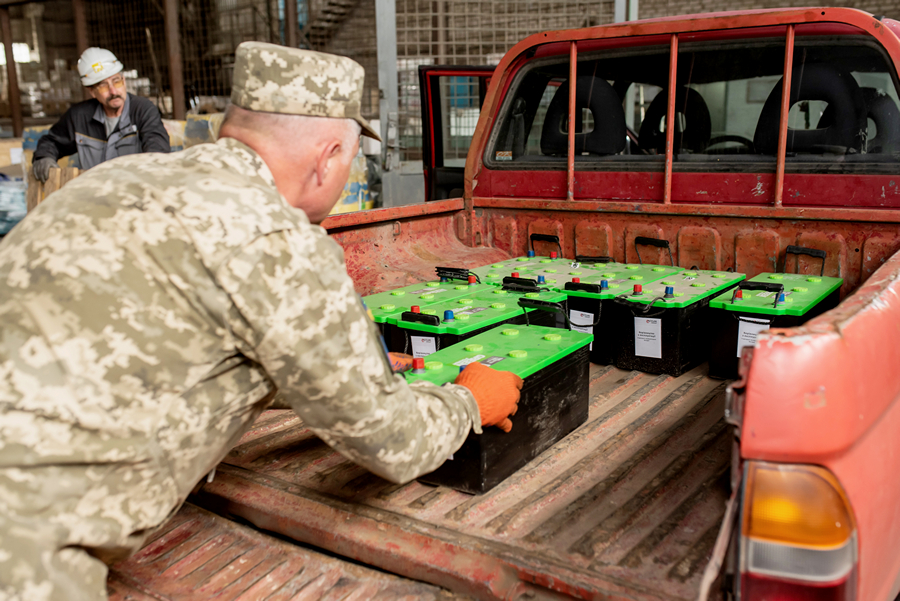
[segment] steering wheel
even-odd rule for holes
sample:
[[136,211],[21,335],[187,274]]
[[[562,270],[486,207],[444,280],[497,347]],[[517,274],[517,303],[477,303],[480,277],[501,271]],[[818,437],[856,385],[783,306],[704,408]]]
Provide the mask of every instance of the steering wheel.
[[756,154],[755,147],[753,141],[743,136],[731,134],[726,134],[712,137],[706,145],[706,152],[709,154],[725,154],[724,149],[720,150],[717,152],[710,152],[709,149],[715,145],[730,142],[738,143],[746,147],[749,154]]

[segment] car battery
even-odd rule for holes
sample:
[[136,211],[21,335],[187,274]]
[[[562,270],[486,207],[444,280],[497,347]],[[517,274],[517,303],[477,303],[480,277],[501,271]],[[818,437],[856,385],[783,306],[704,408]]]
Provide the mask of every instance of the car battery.
[[443,464],[434,471],[419,478],[423,482],[445,486],[468,493],[483,493],[490,490],[582,424],[587,420],[589,400],[589,367],[588,346],[592,338],[590,334],[531,325],[506,325],[445,348],[423,360],[414,360],[425,364],[406,373],[407,382],[426,380],[438,385],[454,382],[462,367],[477,361],[501,371],[508,371],[523,377],[523,386],[511,432],[507,433],[496,427],[484,427],[482,434],[471,433],[461,447]]
[[[529,272],[541,265],[548,265],[540,261],[563,263],[567,265],[571,264],[572,260],[559,259],[556,252],[552,252],[552,257],[534,255],[533,251],[529,251],[527,256],[515,258],[472,269],[471,273],[476,274],[482,283],[500,286],[504,277],[526,277]],[[513,272],[521,275],[513,276]]]
[[774,327],[795,327],[837,306],[840,301],[841,278],[795,274],[764,273],[739,284],[736,289],[722,294],[711,300],[713,337],[709,366],[709,375],[714,378],[733,379],[738,377],[738,363],[743,348],[747,346],[754,347],[758,332]]
[[[489,290],[494,290],[493,286],[478,283],[477,276],[460,274],[450,278],[445,275],[439,279],[410,285],[397,289],[362,297],[363,302],[371,312],[373,320],[386,340],[389,338],[390,332],[389,318],[406,310],[412,305],[424,306],[478,293]],[[437,273],[442,273],[439,267]]]
[[737,285],[746,275],[727,272],[691,270],[680,272],[647,285],[635,284],[631,293],[617,296],[610,308],[610,317],[615,325],[613,339],[617,345],[615,365],[622,369],[677,376],[708,359],[712,337],[710,300]]
[[[590,351],[591,362],[602,365],[612,365],[615,361],[618,348],[617,340],[610,335],[615,330],[610,308],[615,297],[632,289],[634,284],[648,285],[684,271],[682,267],[651,265],[609,263],[585,276],[573,277],[562,286],[568,297],[568,316],[573,330],[593,332],[594,338]],[[588,325],[593,323],[597,323],[592,328]]]
[[493,287],[475,294],[418,307],[414,306],[388,319],[391,325],[390,336],[386,340],[389,352],[411,353],[415,357],[423,357],[503,324],[517,324],[530,323],[554,328],[557,323],[556,315],[545,312],[538,312],[529,317],[530,309],[524,309],[518,305],[518,299],[523,297],[557,303],[566,299],[563,293],[552,291],[507,291],[502,288]]

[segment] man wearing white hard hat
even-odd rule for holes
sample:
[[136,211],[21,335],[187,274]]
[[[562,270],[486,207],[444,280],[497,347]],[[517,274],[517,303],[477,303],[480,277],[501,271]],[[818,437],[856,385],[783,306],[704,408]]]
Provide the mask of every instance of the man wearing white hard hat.
[[126,93],[122,64],[110,50],[93,47],[88,49],[80,56],[77,66],[82,83],[90,92],[93,98],[73,105],[39,142],[34,154],[33,169],[35,177],[42,182],[47,180],[50,168],[57,167],[58,158],[78,153],[81,170],[88,169],[115,157],[144,152],[170,152],[169,137],[162,123],[158,109],[148,99]]

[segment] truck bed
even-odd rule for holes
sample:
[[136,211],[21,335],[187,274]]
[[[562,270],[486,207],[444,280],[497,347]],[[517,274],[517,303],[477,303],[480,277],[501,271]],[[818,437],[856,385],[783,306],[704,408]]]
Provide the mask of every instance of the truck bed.
[[676,378],[591,365],[589,421],[487,494],[474,496],[416,482],[397,486],[344,459],[313,435],[292,411],[266,411],[217,469],[213,482],[204,484],[191,501],[222,515],[245,520],[257,527],[381,569],[482,599],[549,599],[570,597],[590,599],[695,599],[721,523],[728,497],[733,433],[723,420],[725,383],[707,377],[705,364]]

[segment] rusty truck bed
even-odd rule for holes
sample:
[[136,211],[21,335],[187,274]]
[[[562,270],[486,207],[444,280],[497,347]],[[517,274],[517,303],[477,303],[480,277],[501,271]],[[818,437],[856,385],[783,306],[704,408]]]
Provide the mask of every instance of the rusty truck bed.
[[137,555],[111,566],[108,581],[109,601],[180,601],[204,599],[216,599],[220,601],[326,601],[351,600],[462,601],[469,599],[420,582],[413,582],[360,566],[285,542],[214,515],[191,504],[185,504],[148,542]]
[[192,501],[220,514],[245,520],[263,529],[387,571],[482,599],[551,598],[694,599],[717,535],[729,494],[729,471],[733,437],[723,418],[725,383],[707,378],[705,365],[676,378],[591,365],[590,412],[587,423],[490,492],[478,497],[415,482],[400,486],[384,481],[343,458],[315,437],[291,411],[267,411],[217,469],[214,481],[202,487]]

